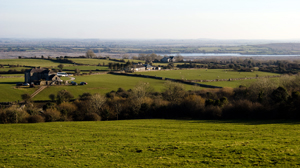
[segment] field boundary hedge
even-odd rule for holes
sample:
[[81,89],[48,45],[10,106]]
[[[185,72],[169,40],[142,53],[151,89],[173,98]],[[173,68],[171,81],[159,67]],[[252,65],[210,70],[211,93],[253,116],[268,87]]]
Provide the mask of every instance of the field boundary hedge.
[[201,84],[189,81],[182,80],[178,79],[166,78],[153,76],[147,75],[134,74],[122,73],[111,72],[111,74],[118,75],[130,76],[134,77],[138,77],[149,78],[161,80],[169,80],[175,82],[183,83],[186,84],[199,86],[203,87],[212,88],[223,88],[221,87],[215,86],[203,84]]

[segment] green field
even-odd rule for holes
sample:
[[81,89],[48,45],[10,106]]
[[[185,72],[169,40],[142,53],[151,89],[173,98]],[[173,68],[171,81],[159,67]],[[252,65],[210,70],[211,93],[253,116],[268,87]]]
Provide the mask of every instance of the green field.
[[168,78],[178,79],[197,80],[207,80],[222,79],[237,78],[252,77],[256,77],[256,73],[260,76],[258,77],[267,76],[279,75],[280,74],[265,72],[258,71],[250,72],[239,72],[231,70],[221,69],[194,69],[192,70],[169,70],[155,71],[137,72],[134,73],[138,74],[148,75]]
[[[116,91],[119,87],[126,89],[126,90],[134,88],[140,81],[144,82],[148,82],[156,91],[161,91],[165,88],[164,83],[167,81],[161,80],[152,79],[136,77],[132,77],[116,75],[107,74],[103,74],[101,75],[79,76],[75,76],[76,79],[74,81],[78,83],[78,84],[83,81],[88,83],[88,85],[68,86],[51,86],[47,88],[41,92],[35,97],[34,96],[34,100],[49,100],[49,95],[54,93],[55,94],[59,91],[65,89],[70,92],[76,97],[77,97],[83,93],[88,92],[94,94],[92,93],[97,93],[104,94],[114,90]],[[189,85],[185,85],[187,89],[191,89],[192,86]]]
[[[52,67],[57,67],[60,63],[55,62],[50,60],[42,59],[0,59],[0,64],[6,64],[15,65],[20,64],[18,65],[33,66],[49,67],[54,66]],[[71,64],[63,64],[66,65],[66,66]],[[25,68],[24,66],[23,68]]]
[[31,94],[38,88],[29,88],[28,86],[24,87],[22,87],[16,88],[16,83],[19,82],[24,82],[24,78],[0,78],[0,91],[1,95],[0,98],[0,102],[5,102],[21,100],[21,95],[26,93]]
[[212,121],[190,120],[134,120],[91,122],[60,122],[29,124],[0,124],[0,167],[120,167],[299,167],[300,161],[300,136],[299,132],[300,128],[299,122],[267,121]]
[[79,58],[70,58],[72,59],[68,59],[74,61],[75,63],[88,64],[92,65],[96,65],[100,63],[101,64],[105,63],[105,65],[108,65],[110,63],[120,63],[122,62],[118,62],[104,59],[95,59]]
[[73,70],[77,69],[82,70],[98,70],[96,69],[103,70],[109,70],[108,66],[67,66],[69,67],[65,67],[64,66],[63,71],[68,70]]

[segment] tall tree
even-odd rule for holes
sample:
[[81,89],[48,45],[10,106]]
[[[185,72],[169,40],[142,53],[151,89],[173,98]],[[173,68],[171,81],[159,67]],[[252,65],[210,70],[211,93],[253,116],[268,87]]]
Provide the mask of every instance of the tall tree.
[[88,58],[92,58],[96,57],[96,56],[92,50],[88,50],[86,53],[86,57]]
[[64,66],[63,64],[59,64],[58,67],[59,68],[62,70]]

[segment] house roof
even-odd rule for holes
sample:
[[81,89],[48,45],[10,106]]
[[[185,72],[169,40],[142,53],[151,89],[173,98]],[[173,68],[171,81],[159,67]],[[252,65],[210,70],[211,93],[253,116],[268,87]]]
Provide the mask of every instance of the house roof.
[[143,65],[147,68],[152,68],[154,67],[148,64]]
[[54,74],[53,74],[48,77],[52,80],[55,76],[58,76]]
[[34,73],[47,73],[51,72],[51,70],[43,68],[33,68],[29,70],[27,70],[27,72]]
[[138,65],[135,67],[140,68],[145,68],[145,66],[143,65]]

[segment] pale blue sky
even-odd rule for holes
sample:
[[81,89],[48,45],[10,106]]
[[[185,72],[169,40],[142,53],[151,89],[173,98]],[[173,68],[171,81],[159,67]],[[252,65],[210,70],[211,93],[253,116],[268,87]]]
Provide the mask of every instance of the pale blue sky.
[[112,39],[196,39],[201,38],[224,39],[300,39],[300,0],[150,0],[61,0],[0,0],[0,38],[89,38]]

